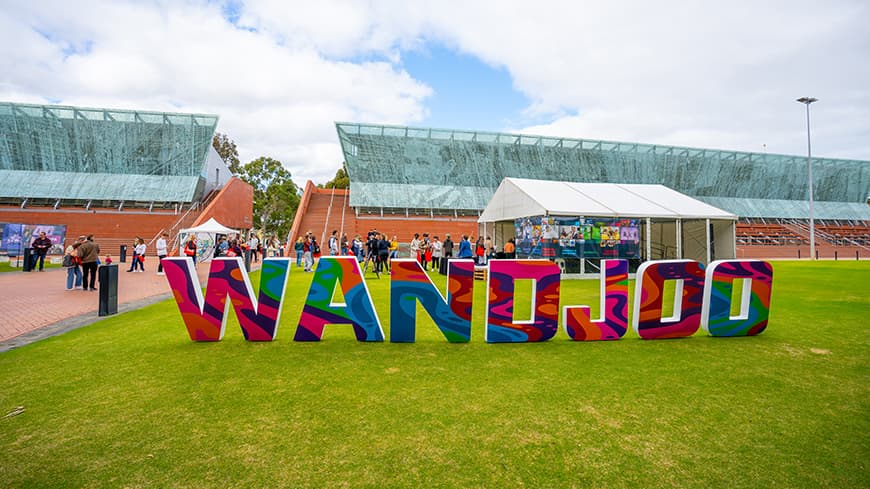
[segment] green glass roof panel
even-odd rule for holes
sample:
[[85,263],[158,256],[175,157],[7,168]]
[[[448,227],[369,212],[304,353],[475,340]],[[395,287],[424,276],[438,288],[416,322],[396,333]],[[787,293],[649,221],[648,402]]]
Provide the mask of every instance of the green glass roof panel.
[[200,175],[218,119],[215,115],[153,112],[22,104],[0,102],[0,169],[7,170],[193,176]]
[[[389,200],[392,206],[402,208],[443,208],[439,201],[455,202],[457,207],[466,209],[483,208],[488,200],[472,205],[483,195],[491,195],[504,177],[514,177],[563,181],[662,184],[693,197],[719,197],[733,199],[783,201],[803,201],[807,195],[807,166],[805,157],[633,143],[484,132],[343,123],[336,123],[353,190],[355,184],[376,184],[365,188],[377,188],[377,184],[422,185],[445,187],[438,200],[419,195],[408,196],[403,202],[401,188],[390,185],[399,194],[391,196],[374,191],[351,195],[351,205],[363,207],[383,207],[378,201]],[[814,191],[816,202],[864,203],[870,189],[870,161],[823,158],[814,158]],[[479,187],[473,198],[464,187]]]

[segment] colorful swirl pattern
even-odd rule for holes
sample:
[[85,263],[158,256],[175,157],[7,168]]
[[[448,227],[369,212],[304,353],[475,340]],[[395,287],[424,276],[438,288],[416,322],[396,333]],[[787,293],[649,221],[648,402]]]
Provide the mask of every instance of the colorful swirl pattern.
[[449,342],[469,342],[471,337],[471,322],[474,276],[474,264],[472,260],[452,260],[448,262],[447,293],[446,301],[419,263],[413,259],[394,259],[391,263],[391,287],[390,342],[414,342],[416,331],[416,305],[418,300]]
[[165,273],[192,341],[219,341],[225,332],[227,313],[231,304],[235,311],[246,341],[272,341],[277,333],[282,300],[289,270],[290,258],[269,258],[264,260],[260,277],[259,302],[255,297],[241,258],[217,258],[211,261],[208,281],[204,301],[199,281],[192,263],[187,257],[170,257],[163,260]]
[[[642,339],[657,339],[674,338],[690,336],[696,332],[700,325],[704,283],[705,278],[703,264],[692,260],[666,260],[668,261],[648,262],[641,265],[637,272],[636,292],[632,322],[635,331]],[[663,287],[666,280],[682,280],[682,295],[680,299],[680,315],[674,320],[662,319]]]
[[563,325],[568,336],[575,341],[610,340],[617,340],[624,336],[628,326],[628,260],[603,260],[600,275],[601,290],[600,309],[601,318],[594,321],[590,319],[590,308],[584,305],[580,306],[563,306]]
[[[535,342],[546,341],[554,336],[558,328],[558,318],[560,283],[560,268],[548,260],[492,260],[489,264],[488,289],[485,338],[487,342]],[[514,298],[514,282],[518,279],[535,279],[535,286],[532,322],[513,322]]]
[[[351,324],[358,341],[384,341],[384,334],[369,292],[356,259],[349,256],[320,257],[294,337],[295,341],[321,341],[324,327],[328,324]],[[346,303],[341,305],[333,305],[332,298],[336,283],[340,284]]]
[[[702,327],[712,336],[751,336],[759,334],[765,330],[768,322],[773,279],[773,270],[770,263],[758,260],[724,260],[711,263],[707,270],[704,294],[704,306],[702,316]],[[747,279],[751,281],[751,285],[742,296],[741,307],[741,314],[735,317],[730,316],[732,292],[735,279]]]

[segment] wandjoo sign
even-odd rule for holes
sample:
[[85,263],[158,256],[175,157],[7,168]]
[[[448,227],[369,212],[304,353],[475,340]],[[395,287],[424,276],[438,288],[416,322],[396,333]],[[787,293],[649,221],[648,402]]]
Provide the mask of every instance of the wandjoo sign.
[[[631,327],[641,339],[659,339],[691,336],[701,327],[711,336],[750,336],[760,334],[767,327],[774,271],[768,262],[756,260],[726,260],[713,262],[708,266],[692,260],[645,261],[637,270]],[[233,307],[247,341],[273,341],[277,335],[290,264],[290,258],[266,258],[261,269],[259,293],[256,298],[240,257],[212,259],[205,295],[189,257],[173,257],[162,260],[165,272],[191,341],[219,341],[224,335],[229,308]],[[486,287],[485,340],[490,343],[547,341],[559,331],[560,268],[549,260],[527,260],[490,260]],[[471,338],[473,301],[474,265],[471,260],[451,260],[448,266],[446,299],[417,262],[411,259],[392,260],[390,292],[390,342],[415,342],[418,301],[449,342],[468,342]],[[384,331],[358,263],[354,257],[321,257],[294,332],[295,341],[320,341],[326,325],[351,325],[358,341],[385,341]],[[624,260],[603,260],[601,270],[601,318],[592,321],[588,305],[564,306],[560,312],[565,333],[575,341],[622,339],[628,328],[628,262]],[[514,281],[531,279],[533,292],[530,318],[521,320],[514,318]],[[663,318],[664,283],[674,281],[673,314]],[[731,315],[732,290],[740,283],[740,309],[738,315]],[[335,289],[339,286],[346,302],[332,302]]]

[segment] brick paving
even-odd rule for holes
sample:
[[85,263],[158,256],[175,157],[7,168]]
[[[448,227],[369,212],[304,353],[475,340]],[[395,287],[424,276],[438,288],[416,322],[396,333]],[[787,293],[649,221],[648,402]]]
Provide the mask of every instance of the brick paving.
[[[101,319],[98,315],[98,291],[65,290],[67,270],[54,268],[39,272],[14,272],[0,273],[0,288],[3,292],[0,302],[3,319],[0,323],[0,352],[73,328],[89,324]],[[119,263],[118,303],[119,313],[171,297],[165,276],[156,275],[156,260],[146,262],[147,271],[142,273],[126,273],[129,263]],[[208,264],[201,264],[196,267],[201,283],[205,284],[208,272]]]

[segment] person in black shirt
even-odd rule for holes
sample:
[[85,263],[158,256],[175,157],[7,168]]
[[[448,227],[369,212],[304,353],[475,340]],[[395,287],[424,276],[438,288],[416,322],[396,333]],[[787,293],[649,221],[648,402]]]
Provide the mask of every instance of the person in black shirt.
[[46,255],[53,244],[51,240],[47,237],[45,232],[40,232],[38,238],[34,240],[32,244],[35,254],[33,258],[33,263],[31,269],[36,268],[37,261],[39,265],[39,272],[44,271],[44,262]]
[[385,271],[389,271],[387,263],[388,263],[389,251],[390,243],[385,234],[380,234],[377,243],[377,250],[378,256],[377,267],[378,273]]
[[443,252],[442,256],[445,258],[451,258],[453,255],[454,242],[451,239],[450,234],[446,234],[446,238],[443,243]]

